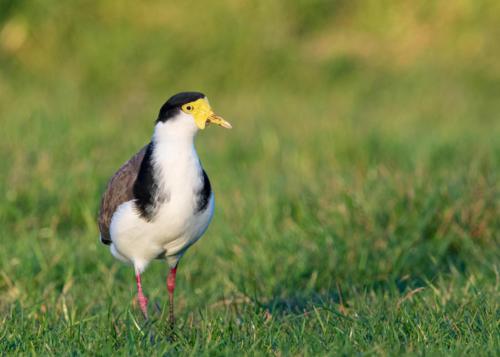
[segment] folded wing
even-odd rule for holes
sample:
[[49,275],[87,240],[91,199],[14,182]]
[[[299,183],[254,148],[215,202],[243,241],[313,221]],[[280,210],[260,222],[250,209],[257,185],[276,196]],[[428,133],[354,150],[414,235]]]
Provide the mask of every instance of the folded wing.
[[118,207],[123,203],[134,199],[133,187],[136,180],[143,160],[146,152],[147,146],[145,146],[118,170],[110,180],[104,193],[101,202],[98,220],[99,229],[101,234],[101,243],[108,245],[112,243],[109,229],[113,215]]

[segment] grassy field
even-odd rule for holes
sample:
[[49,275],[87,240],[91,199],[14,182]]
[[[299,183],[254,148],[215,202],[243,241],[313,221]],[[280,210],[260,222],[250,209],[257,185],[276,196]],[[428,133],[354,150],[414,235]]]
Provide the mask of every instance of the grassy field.
[[[498,355],[500,351],[500,114],[500,7],[498,1],[421,2],[417,6],[405,1],[362,2],[313,0],[261,2],[225,1],[207,3],[181,2],[0,1],[0,354],[36,355],[366,355]],[[176,293],[178,325],[174,341],[165,336],[166,316],[158,313],[146,323],[134,303],[135,287],[132,268],[116,261],[98,240],[96,213],[104,186],[115,169],[148,141],[159,108],[169,96],[184,89],[205,91],[214,109],[234,124],[232,132],[210,127],[197,137],[197,149],[216,193],[216,215],[204,238],[191,248],[180,263]],[[157,261],[144,274],[143,286],[150,299],[166,312],[166,263]]]

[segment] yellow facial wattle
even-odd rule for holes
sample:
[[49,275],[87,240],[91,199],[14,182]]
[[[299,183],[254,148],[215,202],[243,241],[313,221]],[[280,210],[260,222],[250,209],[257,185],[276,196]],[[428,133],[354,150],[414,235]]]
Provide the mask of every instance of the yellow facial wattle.
[[207,100],[203,98],[197,100],[183,105],[181,109],[187,114],[191,114],[194,118],[195,122],[199,129],[203,130],[205,127],[207,122],[216,124],[223,127],[228,128],[228,129],[232,127],[230,123],[226,121],[221,117],[215,114],[211,108]]

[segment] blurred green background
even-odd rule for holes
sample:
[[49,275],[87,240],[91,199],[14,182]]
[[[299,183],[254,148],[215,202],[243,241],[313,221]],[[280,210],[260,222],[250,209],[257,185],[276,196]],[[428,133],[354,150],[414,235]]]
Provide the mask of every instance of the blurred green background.
[[[37,336],[33,350],[68,352],[73,341],[69,335],[61,345],[50,339],[50,332],[37,330],[33,320],[60,335],[77,321],[90,332],[107,325],[106,312],[117,315],[132,299],[134,288],[131,269],[116,262],[97,241],[96,214],[101,194],[110,175],[149,139],[159,108],[168,97],[180,91],[195,90],[206,93],[214,109],[233,124],[232,132],[211,127],[198,135],[197,148],[217,195],[217,213],[205,238],[192,248],[181,263],[178,294],[180,321],[193,319],[197,308],[207,308],[216,320],[223,313],[209,307],[228,296],[248,302],[247,308],[258,314],[284,304],[284,315],[308,307],[319,296],[332,300],[333,311],[339,306],[337,283],[343,286],[352,317],[362,315],[364,294],[373,291],[370,313],[388,314],[384,291],[394,291],[392,306],[413,288],[426,287],[420,305],[408,308],[427,310],[451,283],[451,300],[470,298],[471,283],[487,303],[478,297],[470,306],[491,308],[484,318],[498,331],[499,200],[500,136],[500,2],[492,0],[428,1],[206,1],[0,1],[0,220],[0,310],[18,323],[4,325],[5,351],[28,350],[26,336]],[[166,267],[156,262],[146,274],[146,291],[165,302],[163,282]],[[349,332],[348,326],[370,320],[340,320],[333,314],[330,345]],[[342,352],[362,351],[379,342],[380,351],[394,351],[400,338],[391,341],[359,342]],[[320,351],[312,340],[290,345],[285,334],[282,347],[296,353]],[[212,342],[192,335],[179,343],[185,348],[220,348]],[[302,316],[312,335],[325,334],[324,325]],[[499,341],[484,343],[473,330],[470,341],[495,349]],[[264,340],[240,342],[268,352]],[[459,330],[467,325],[461,314],[452,318]],[[228,321],[246,316],[243,312],[225,312]],[[107,345],[97,334],[94,345],[84,352]],[[465,347],[447,335],[448,343],[463,352]],[[418,346],[418,337],[406,336]],[[231,334],[246,335],[237,328]]]

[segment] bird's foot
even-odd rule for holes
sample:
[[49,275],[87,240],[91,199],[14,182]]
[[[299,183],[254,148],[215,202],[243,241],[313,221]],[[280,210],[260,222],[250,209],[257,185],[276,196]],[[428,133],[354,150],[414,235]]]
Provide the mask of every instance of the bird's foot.
[[170,342],[174,342],[176,341],[176,337],[175,322],[172,318],[169,318],[166,325],[166,335]]
[[144,295],[140,294],[139,295],[137,298],[139,305],[145,319],[148,319],[148,312],[147,308],[148,304],[148,300]]

